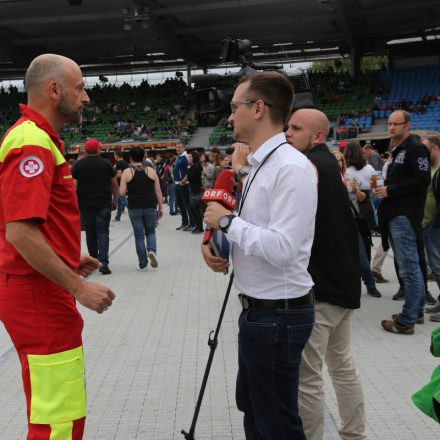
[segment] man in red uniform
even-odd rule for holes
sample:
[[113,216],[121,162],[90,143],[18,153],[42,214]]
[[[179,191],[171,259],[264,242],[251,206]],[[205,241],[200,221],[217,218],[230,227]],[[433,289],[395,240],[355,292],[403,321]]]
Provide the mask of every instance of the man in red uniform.
[[20,105],[21,117],[6,133],[0,147],[0,317],[16,348],[22,367],[22,374],[27,403],[28,429],[27,440],[80,440],[83,436],[86,408],[83,353],[81,336],[83,320],[76,307],[75,300],[100,314],[110,306],[115,296],[111,289],[99,284],[87,283],[83,278],[99,267],[99,262],[89,256],[80,257],[80,229],[79,212],[70,169],[63,156],[63,143],[57,133],[65,123],[77,124],[81,122],[83,107],[89,103],[80,68],[71,59],[46,53],[34,59],[26,72],[25,85],[28,96],[28,105]]

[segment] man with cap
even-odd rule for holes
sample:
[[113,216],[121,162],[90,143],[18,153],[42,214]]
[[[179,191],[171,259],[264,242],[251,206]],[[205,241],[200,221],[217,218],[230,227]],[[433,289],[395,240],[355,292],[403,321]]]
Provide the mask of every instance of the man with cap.
[[91,138],[85,144],[86,158],[80,161],[76,162],[72,170],[72,175],[74,179],[74,183],[78,198],[79,206],[86,235],[86,241],[89,253],[93,257],[97,258],[101,264],[99,270],[103,275],[110,274],[108,253],[109,249],[109,228],[111,217],[111,210],[116,208],[118,196],[118,189],[116,177],[116,172],[108,160],[99,157],[101,144],[97,138]]

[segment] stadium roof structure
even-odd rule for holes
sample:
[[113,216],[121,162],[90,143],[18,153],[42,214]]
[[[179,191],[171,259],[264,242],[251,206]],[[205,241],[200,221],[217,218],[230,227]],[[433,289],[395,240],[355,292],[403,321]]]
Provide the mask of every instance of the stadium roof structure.
[[438,47],[440,0],[0,0],[0,79],[21,78],[31,59],[38,54],[49,52],[62,54],[76,60],[87,74],[131,73],[153,71],[175,70],[186,68],[187,64],[208,68],[219,64],[222,39],[251,39],[254,63],[279,62],[287,63],[351,55],[353,59],[364,54],[387,54],[392,47],[402,46],[388,44],[392,40],[419,41],[423,47]]

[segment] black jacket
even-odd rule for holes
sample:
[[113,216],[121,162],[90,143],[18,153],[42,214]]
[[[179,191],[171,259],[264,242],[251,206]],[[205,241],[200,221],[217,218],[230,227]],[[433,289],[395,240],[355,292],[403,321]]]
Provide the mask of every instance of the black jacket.
[[320,144],[308,152],[307,156],[317,169],[319,174],[318,191],[318,202],[315,227],[315,233],[308,270],[312,277],[315,284],[314,288],[316,299],[350,309],[360,308],[361,283],[359,263],[358,234],[357,228],[350,205],[347,190],[343,184],[337,161],[325,144]]
[[385,251],[389,248],[387,223],[390,219],[399,216],[406,216],[410,222],[415,232],[418,241],[422,240],[422,223],[427,192],[428,187],[431,179],[430,172],[430,155],[429,151],[425,145],[417,140],[414,136],[410,135],[398,146],[392,152],[392,161],[388,168],[385,178],[385,182],[388,196],[381,201],[377,210],[379,221],[379,228],[381,232],[383,247]]
[[385,184],[387,188],[388,197],[384,198],[379,205],[378,212],[380,219],[388,219],[399,216],[406,216],[412,222],[422,222],[427,191],[430,181],[430,154],[426,146],[410,135],[403,143],[395,148],[392,153],[392,161],[388,168]]

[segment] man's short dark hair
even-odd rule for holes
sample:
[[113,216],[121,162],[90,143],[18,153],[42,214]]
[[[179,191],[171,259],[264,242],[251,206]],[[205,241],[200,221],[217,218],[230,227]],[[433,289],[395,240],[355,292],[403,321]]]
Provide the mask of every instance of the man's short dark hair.
[[142,148],[138,147],[133,147],[135,148],[130,149],[130,158],[135,162],[142,162],[142,161],[144,158],[144,151]]
[[286,75],[282,73],[273,71],[268,71],[264,72],[260,72],[254,75],[243,77],[238,84],[249,83],[249,87],[248,91],[249,99],[254,100],[260,99],[264,101],[268,108],[270,117],[273,123],[285,125],[290,115],[294,98],[294,93],[293,86]]

